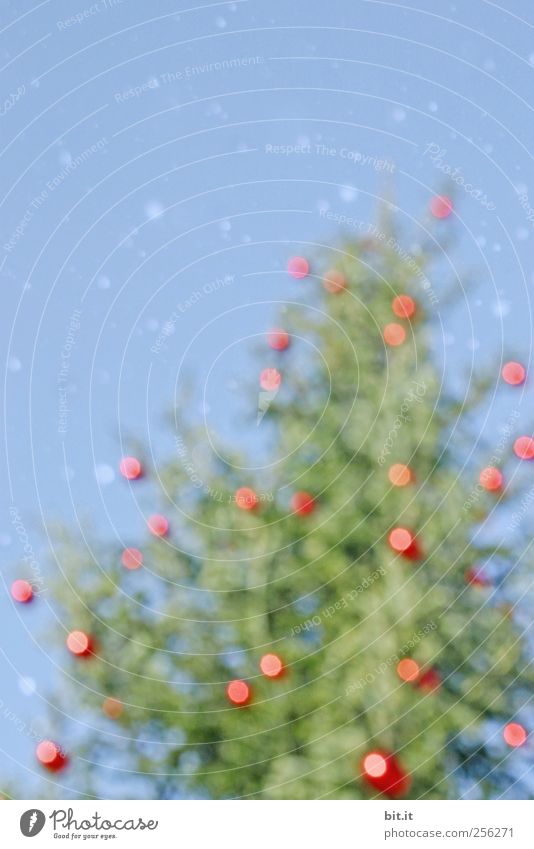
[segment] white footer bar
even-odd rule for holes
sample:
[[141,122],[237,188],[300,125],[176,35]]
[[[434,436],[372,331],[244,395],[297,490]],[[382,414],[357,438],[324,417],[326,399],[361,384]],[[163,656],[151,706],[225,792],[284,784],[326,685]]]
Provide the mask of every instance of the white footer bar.
[[[534,849],[534,801],[430,801],[426,802],[292,801],[54,801],[33,801],[1,801],[0,806],[0,826],[1,844],[6,847],[29,846],[39,847],[69,845],[172,847],[216,847],[222,849],[285,849],[291,847],[346,849],[373,849],[377,847],[415,849],[431,847],[477,849]],[[27,842],[32,836],[36,838],[35,845]]]

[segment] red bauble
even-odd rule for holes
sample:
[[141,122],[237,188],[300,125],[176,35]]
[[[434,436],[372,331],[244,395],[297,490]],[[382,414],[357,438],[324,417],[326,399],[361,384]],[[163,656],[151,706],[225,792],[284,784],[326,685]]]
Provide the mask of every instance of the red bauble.
[[409,319],[416,313],[416,303],[409,295],[399,295],[392,300],[392,309],[395,315],[401,318]]
[[503,475],[498,468],[489,466],[482,470],[479,477],[479,481],[482,487],[488,491],[498,491],[502,488],[503,482]]
[[295,256],[290,258],[288,262],[287,269],[288,273],[295,279],[301,279],[307,276],[309,272],[309,262],[303,257]]
[[277,678],[283,675],[284,671],[283,663],[281,659],[278,655],[269,653],[261,657],[260,664],[260,669],[264,676],[270,678]]
[[391,798],[397,798],[406,794],[412,781],[409,776],[402,768],[396,756],[393,754],[378,750],[369,752],[369,753],[362,759],[361,770],[364,780],[377,791]]
[[255,509],[259,502],[258,496],[256,494],[253,489],[246,487],[242,487],[236,491],[235,496],[236,504],[240,509],[249,511]]
[[346,278],[341,272],[334,269],[327,272],[323,279],[323,285],[326,291],[327,291],[331,294],[340,294],[344,292],[347,286]]
[[417,680],[420,674],[420,667],[418,663],[412,659],[408,658],[404,658],[397,664],[397,674],[404,682],[412,682]]
[[417,683],[417,686],[422,690],[428,692],[432,692],[438,689],[441,685],[442,680],[440,674],[434,667],[430,667],[421,674]]
[[305,491],[299,491],[294,493],[291,499],[291,508],[294,513],[298,515],[308,515],[314,512],[316,508],[316,502],[312,495]]
[[286,350],[290,344],[290,338],[288,333],[281,329],[273,329],[268,334],[268,343],[271,348],[278,351]]
[[55,772],[63,770],[68,764],[68,758],[59,745],[49,740],[43,740],[38,745],[36,749],[36,755],[38,760],[42,766],[50,771]]
[[120,466],[119,465],[120,472],[127,480],[134,480],[140,478],[143,473],[142,466],[140,462],[137,458],[128,456],[121,459]]
[[510,361],[504,365],[501,373],[503,378],[506,383],[513,386],[520,385],[524,382],[526,375],[525,369],[519,362]]
[[265,391],[276,391],[279,387],[281,383],[282,377],[279,371],[274,368],[265,368],[260,375],[260,387]]
[[147,521],[147,525],[150,532],[154,535],[160,537],[165,537],[169,530],[169,522],[165,516],[158,514],[153,514]]
[[87,657],[93,654],[94,648],[94,644],[90,635],[83,631],[76,630],[69,633],[66,642],[67,647],[72,654],[78,657]]
[[449,217],[453,210],[453,202],[448,196],[440,195],[432,198],[430,205],[430,209],[431,213],[435,218],[442,219]]
[[526,460],[530,460],[534,458],[534,438],[526,436],[520,436],[514,443],[513,450],[517,457]]
[[406,332],[403,326],[397,323],[393,322],[388,324],[384,327],[383,336],[384,340],[389,346],[396,347],[401,345],[405,342],[406,336]]
[[251,697],[251,691],[249,685],[245,682],[241,680],[234,680],[229,683],[227,687],[227,697],[232,704],[239,706],[244,706],[250,703]]
[[19,579],[14,581],[11,586],[11,595],[14,600],[20,603],[28,603],[32,601],[33,597],[33,589],[31,585],[28,581]]
[[527,733],[524,727],[517,723],[508,723],[503,730],[503,736],[506,743],[511,747],[515,748],[524,745],[527,739]]
[[143,564],[143,555],[141,551],[136,548],[125,548],[122,554],[121,561],[124,567],[129,570],[135,570],[140,568]]
[[409,559],[418,559],[420,556],[420,550],[416,539],[412,532],[405,528],[401,527],[397,527],[392,530],[389,535],[388,540],[390,547],[396,552]]

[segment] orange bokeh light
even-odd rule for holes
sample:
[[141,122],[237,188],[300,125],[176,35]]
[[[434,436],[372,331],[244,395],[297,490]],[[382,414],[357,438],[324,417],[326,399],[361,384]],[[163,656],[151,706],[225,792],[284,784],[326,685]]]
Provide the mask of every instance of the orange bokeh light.
[[408,658],[404,658],[397,664],[397,673],[402,681],[411,682],[416,681],[420,674],[420,668],[417,662]]
[[392,485],[399,487],[403,487],[409,484],[413,479],[413,475],[410,468],[406,465],[402,464],[393,464],[388,471],[388,478]]
[[243,510],[252,510],[258,505],[259,500],[253,489],[246,487],[242,487],[236,491],[235,496],[236,503],[239,508]]
[[347,285],[345,276],[339,270],[332,269],[327,272],[323,278],[323,285],[326,291],[332,294],[340,294],[345,290]]

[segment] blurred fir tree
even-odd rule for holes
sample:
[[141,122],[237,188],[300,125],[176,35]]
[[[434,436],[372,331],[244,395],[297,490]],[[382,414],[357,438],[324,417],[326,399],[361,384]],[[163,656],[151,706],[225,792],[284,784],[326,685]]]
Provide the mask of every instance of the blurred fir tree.
[[[330,269],[320,256],[302,283],[308,301],[283,312],[283,330],[271,333],[260,348],[261,387],[250,389],[249,418],[240,428],[255,428],[271,447],[273,462],[252,474],[238,453],[199,459],[206,434],[177,409],[176,456],[157,470],[169,532],[161,519],[141,543],[143,566],[137,552],[104,549],[89,556],[68,537],[59,541],[57,555],[63,574],[57,585],[58,617],[66,630],[80,630],[78,656],[65,650],[64,685],[56,698],[55,736],[70,753],[70,776],[62,775],[62,785],[105,797],[118,777],[119,793],[143,797],[372,798],[383,792],[390,797],[455,798],[474,780],[482,797],[497,796],[515,781],[510,743],[519,744],[534,680],[511,616],[480,566],[492,556],[513,564],[513,552],[490,549],[481,542],[480,522],[505,494],[505,485],[489,473],[477,480],[489,457],[480,457],[480,467],[459,475],[463,421],[487,395],[488,382],[481,380],[467,404],[446,395],[431,355],[432,317],[441,313],[437,295],[427,279],[428,251],[410,260],[380,224],[366,240],[353,240],[330,254]],[[289,268],[295,277],[306,273],[306,262],[293,261]],[[123,490],[144,485],[134,478]]]

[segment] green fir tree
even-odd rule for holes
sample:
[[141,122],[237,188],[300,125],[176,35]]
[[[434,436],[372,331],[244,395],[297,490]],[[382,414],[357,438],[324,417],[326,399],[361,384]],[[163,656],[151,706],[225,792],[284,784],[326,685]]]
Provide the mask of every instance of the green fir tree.
[[[120,550],[106,546],[91,557],[66,535],[58,542],[57,555],[63,574],[57,584],[58,617],[66,629],[89,633],[95,654],[85,659],[65,653],[61,685],[51,721],[51,735],[69,750],[70,767],[61,782],[82,794],[217,798],[348,799],[377,797],[456,798],[474,782],[481,797],[494,798],[514,783],[514,753],[502,737],[511,722],[526,724],[533,676],[514,622],[496,590],[477,569],[491,559],[514,566],[513,552],[487,546],[481,526],[487,511],[507,496],[504,485],[489,492],[478,480],[490,454],[460,473],[459,458],[470,434],[467,422],[489,390],[482,379],[466,405],[445,393],[432,354],[433,319],[446,310],[431,281],[427,250],[410,260],[395,237],[383,234],[379,225],[367,239],[350,241],[311,260],[312,272],[302,282],[302,301],[279,317],[283,332],[259,345],[257,374],[270,368],[249,390],[247,421],[239,423],[267,447],[273,460],[252,475],[235,439],[234,453],[197,460],[205,433],[178,408],[174,455],[157,471],[165,497],[159,495],[147,463],[145,479],[123,484],[124,499],[129,499],[129,486],[149,490],[152,507],[170,520],[167,536],[138,535],[144,563],[140,569],[123,568]],[[59,625],[55,636],[64,645],[65,633]]]

